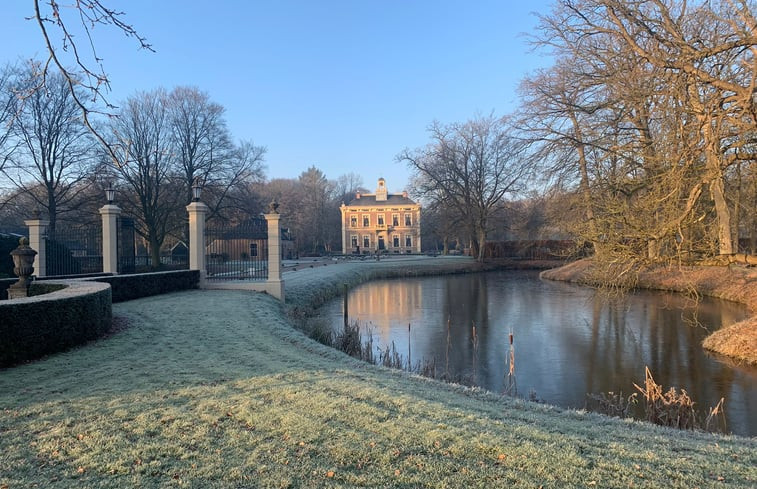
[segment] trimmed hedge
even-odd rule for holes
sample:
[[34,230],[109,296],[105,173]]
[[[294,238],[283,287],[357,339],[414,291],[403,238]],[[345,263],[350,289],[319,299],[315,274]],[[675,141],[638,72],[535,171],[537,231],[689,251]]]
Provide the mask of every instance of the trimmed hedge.
[[116,303],[171,292],[198,288],[200,277],[198,270],[182,270],[176,271],[156,272],[152,273],[108,276],[91,279],[93,281],[111,284],[112,290],[112,302]]
[[[37,280],[32,284],[28,298],[0,302],[0,368],[6,367],[70,348],[100,337],[109,330],[112,322],[112,303],[176,291],[197,288],[199,284],[199,270],[183,270],[130,275],[106,276],[75,280]],[[0,280],[0,293],[7,298],[7,288],[18,279]]]
[[105,284],[81,282],[66,282],[61,284],[43,284],[43,288],[51,289],[57,285],[64,285],[64,289],[42,295],[9,301],[0,301],[0,367],[6,367],[70,348],[100,337],[109,330],[112,322],[111,289]]
[[0,301],[4,301],[8,298],[7,293],[7,289],[13,284],[18,281],[18,277],[13,277],[15,278],[10,278],[0,279]]

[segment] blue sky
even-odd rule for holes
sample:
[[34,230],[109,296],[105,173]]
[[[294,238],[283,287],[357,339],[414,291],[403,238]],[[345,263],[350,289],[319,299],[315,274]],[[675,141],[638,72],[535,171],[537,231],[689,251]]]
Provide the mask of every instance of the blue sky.
[[[155,54],[138,49],[138,44],[109,28],[99,26],[94,30],[96,46],[112,85],[111,99],[115,104],[137,91],[182,85],[197,86],[226,108],[226,118],[234,138],[250,140],[267,147],[267,178],[295,178],[312,164],[332,179],[353,171],[361,175],[367,188],[374,189],[377,178],[384,177],[391,192],[406,189],[410,170],[393,159],[402,149],[424,146],[429,140],[426,128],[434,119],[444,123],[461,122],[480,114],[504,115],[517,107],[517,85],[524,75],[549,63],[548,58],[531,52],[525,36],[538,21],[533,12],[547,13],[552,2],[545,0],[527,2],[491,1],[406,0],[360,1],[243,1],[105,0],[125,12],[125,18],[154,46]],[[4,3],[0,26],[0,64],[44,55],[44,47],[36,25],[25,18],[32,14],[32,1],[12,0]],[[62,7],[75,0],[59,0]]]

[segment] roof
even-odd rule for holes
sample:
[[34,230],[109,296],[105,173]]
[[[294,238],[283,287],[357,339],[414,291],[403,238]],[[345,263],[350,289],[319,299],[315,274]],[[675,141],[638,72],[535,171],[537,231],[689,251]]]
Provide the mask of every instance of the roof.
[[386,201],[376,201],[376,194],[361,194],[359,198],[355,198],[345,205],[354,207],[375,206],[397,206],[418,205],[413,200],[400,194],[388,194]]

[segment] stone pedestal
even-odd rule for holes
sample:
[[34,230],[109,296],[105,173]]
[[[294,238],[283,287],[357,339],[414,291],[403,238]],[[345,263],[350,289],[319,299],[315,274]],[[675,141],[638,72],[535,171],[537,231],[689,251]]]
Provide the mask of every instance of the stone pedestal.
[[29,289],[31,282],[30,278],[34,271],[33,263],[38,252],[29,247],[29,241],[25,236],[19,240],[19,246],[10,253],[14,263],[14,272],[20,279],[8,288],[8,298],[13,299],[29,297]]

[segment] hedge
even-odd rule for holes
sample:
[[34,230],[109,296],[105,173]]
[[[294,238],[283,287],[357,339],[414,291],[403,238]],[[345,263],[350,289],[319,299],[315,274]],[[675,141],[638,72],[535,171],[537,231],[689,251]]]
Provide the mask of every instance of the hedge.
[[[109,330],[112,322],[111,289],[105,284],[88,282],[66,281],[59,284],[50,283],[40,284],[41,288],[50,290],[61,284],[66,288],[45,294],[26,298],[0,302],[0,367],[5,367],[67,349],[97,338]],[[39,287],[33,284],[31,294],[40,293]]]
[[198,270],[181,270],[177,271],[156,272],[140,274],[118,275],[93,278],[92,281],[107,283],[111,285],[112,291],[112,302],[116,303],[171,292],[198,288],[200,277]]

